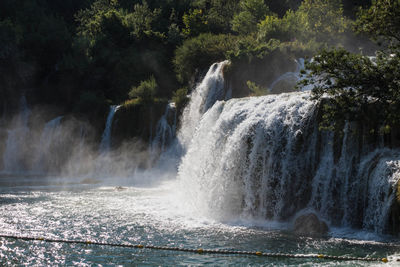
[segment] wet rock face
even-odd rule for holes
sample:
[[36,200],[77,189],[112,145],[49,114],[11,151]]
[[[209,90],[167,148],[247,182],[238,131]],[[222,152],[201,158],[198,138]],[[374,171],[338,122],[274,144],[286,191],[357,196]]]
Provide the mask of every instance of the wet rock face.
[[314,236],[322,236],[327,234],[329,229],[326,223],[320,220],[319,219],[314,213],[310,213],[308,214],[302,215],[298,217],[295,221],[294,226],[294,231],[296,234]]

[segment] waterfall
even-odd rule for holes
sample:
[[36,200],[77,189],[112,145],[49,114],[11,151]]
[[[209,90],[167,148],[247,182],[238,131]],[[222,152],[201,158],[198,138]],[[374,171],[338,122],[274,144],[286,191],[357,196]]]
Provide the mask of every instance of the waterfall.
[[182,121],[178,134],[179,141],[184,150],[186,150],[195,131],[197,125],[202,115],[218,100],[223,100],[226,96],[224,88],[224,79],[222,71],[224,67],[230,62],[228,61],[225,61],[213,64],[209,69],[206,75],[201,82],[190,95],[190,102],[183,112],[181,121]]
[[155,136],[151,142],[150,147],[152,157],[155,157],[155,154],[158,154],[159,151],[164,152],[167,148],[172,142],[175,136],[176,128],[176,109],[174,103],[169,103],[166,107],[165,111],[163,115],[157,123]]
[[[297,83],[303,79],[301,72],[305,70],[305,61],[302,57],[298,59],[294,60],[296,64],[296,70],[293,72],[287,72],[281,75],[272,82],[269,86],[270,92],[278,93],[279,92],[283,91],[287,92],[292,91],[294,90]],[[309,86],[303,86],[300,91],[308,91],[312,89],[312,85],[307,85]],[[279,86],[285,86],[282,88],[274,88]]]
[[22,95],[20,102],[20,111],[17,117],[14,118],[11,129],[7,130],[7,137],[5,145],[5,150],[3,154],[3,172],[19,172],[27,169],[27,163],[25,162],[24,155],[29,148],[31,144],[26,142],[29,138],[30,130],[28,126],[29,117],[31,112],[27,104],[26,97]]
[[104,131],[102,135],[100,146],[100,153],[105,153],[109,151],[111,147],[111,136],[112,124],[114,116],[117,111],[120,107],[119,105],[112,105],[111,107],[110,105],[110,109],[109,113],[107,117],[106,124]]
[[[303,92],[217,101],[213,104],[206,105],[207,99],[214,98],[207,95],[208,90],[199,86],[199,90],[192,93],[191,101],[185,111],[179,136],[188,150],[181,160],[178,171],[178,177],[186,205],[200,214],[222,220],[242,218],[265,219],[277,221],[290,221],[299,213],[305,210],[313,210],[333,226],[345,226],[370,230],[380,233],[385,232],[389,226],[390,209],[395,199],[396,185],[400,178],[400,151],[381,148],[369,151],[359,146],[358,136],[352,134],[357,126],[346,122],[340,142],[335,141],[335,134],[318,130],[318,118],[319,106],[312,100],[309,92]],[[217,77],[215,70],[221,67],[221,63],[210,68],[213,78]],[[223,88],[223,76],[218,77],[218,87]],[[204,80],[201,85],[208,86]],[[210,84],[215,87],[216,82]]]
[[62,130],[60,126],[61,121],[64,116],[60,116],[46,123],[43,129],[39,142],[33,155],[34,157],[32,169],[36,172],[43,172],[47,170],[50,166],[53,167],[60,164],[57,161],[57,155],[52,154],[52,146],[57,145],[57,143],[63,141]]

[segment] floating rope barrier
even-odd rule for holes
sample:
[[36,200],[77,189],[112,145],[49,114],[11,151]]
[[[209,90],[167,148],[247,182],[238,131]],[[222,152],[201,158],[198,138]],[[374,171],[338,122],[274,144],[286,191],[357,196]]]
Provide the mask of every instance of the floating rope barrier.
[[349,261],[379,261],[387,263],[389,259],[385,258],[359,257],[337,256],[328,255],[320,254],[298,254],[276,253],[269,253],[258,251],[243,251],[231,250],[211,249],[207,249],[199,248],[195,249],[176,247],[160,246],[137,244],[122,244],[101,242],[86,240],[88,241],[76,240],[54,239],[38,237],[12,236],[13,235],[0,235],[1,238],[5,238],[12,239],[28,241],[38,241],[58,243],[80,244],[89,245],[94,245],[129,248],[161,250],[178,251],[195,253],[202,254],[222,254],[243,255],[247,255],[269,257],[292,258],[310,258],[330,260]]

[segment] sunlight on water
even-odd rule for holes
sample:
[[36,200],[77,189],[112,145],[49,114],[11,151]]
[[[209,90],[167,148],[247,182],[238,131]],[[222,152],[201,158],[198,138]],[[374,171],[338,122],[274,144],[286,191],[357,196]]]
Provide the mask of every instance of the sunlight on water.
[[[171,140],[176,128],[175,117],[169,126],[168,112],[174,112],[172,106],[167,108],[157,127],[157,133],[147,152],[134,142],[119,148],[112,148],[111,137],[113,118],[119,106],[111,106],[100,146],[90,147],[87,142],[90,131],[78,123],[58,117],[44,124],[42,129],[31,129],[27,122],[30,113],[24,102],[6,141],[0,183],[0,234],[61,239],[193,248],[239,250],[312,255],[321,254],[337,256],[388,258],[393,261],[399,259],[400,242],[396,237],[383,235],[391,204],[394,199],[393,189],[400,178],[400,152],[382,148],[375,149],[358,158],[357,171],[353,162],[358,153],[350,132],[352,125],[346,124],[341,146],[341,155],[336,162],[333,157],[333,135],[317,132],[316,105],[307,92],[228,100],[222,70],[229,62],[225,61],[212,65],[203,80],[192,93],[189,105],[185,108],[176,139]],[[381,266],[380,262],[343,262],[315,259],[272,258],[249,256],[194,254],[183,252],[18,240],[0,238],[0,265],[23,265],[27,266],[66,265],[90,266],[95,265],[210,265],[333,266]],[[320,238],[296,235],[292,232],[295,216],[308,211],[315,212],[329,223],[330,229],[328,235]],[[298,77],[298,71],[279,78]],[[140,162],[150,162],[151,168],[142,168]],[[164,153],[156,156],[158,149]]]
[[[236,221],[221,223],[185,212],[175,191],[176,181],[167,181],[151,187],[141,187],[129,186],[119,187],[107,185],[76,185],[76,179],[63,178],[65,184],[57,186],[45,186],[39,187],[23,186],[1,187],[0,223],[1,233],[6,234],[78,240],[87,240],[116,243],[147,244],[162,246],[174,246],[190,248],[211,248],[306,254],[319,253],[339,255],[382,257],[393,254],[399,249],[387,245],[390,240],[370,241],[337,237],[319,239],[296,236],[284,230],[279,230],[282,225],[265,221],[254,222]],[[0,259],[3,264],[15,264],[22,261],[28,265],[59,264],[128,264],[144,262],[151,264],[173,265],[204,264],[209,263],[214,265],[227,264],[263,264],[286,265],[311,264],[328,265],[328,262],[303,259],[283,259],[209,255],[197,255],[188,253],[88,246],[73,244],[50,244],[38,241],[20,241],[1,239]],[[365,264],[354,262],[341,262],[341,266],[359,264]]]

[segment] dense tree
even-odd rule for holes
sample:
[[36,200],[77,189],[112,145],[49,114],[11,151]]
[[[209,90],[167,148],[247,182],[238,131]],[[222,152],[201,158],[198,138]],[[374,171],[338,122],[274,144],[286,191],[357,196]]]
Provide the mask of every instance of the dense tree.
[[356,26],[359,32],[365,33],[369,35],[376,40],[385,42],[386,45],[390,46],[395,49],[399,49],[400,39],[400,0],[390,0],[378,1],[374,0],[371,8],[367,9],[363,9],[360,11],[359,18],[357,21]]
[[154,99],[156,95],[158,87],[158,86],[154,77],[155,76],[151,76],[148,80],[142,81],[139,86],[135,87],[132,88],[128,94],[130,98],[136,98],[141,102],[147,104],[151,103]]
[[[252,64],[269,58],[272,52],[280,50],[284,54],[295,56],[310,55],[319,48],[342,43],[343,32],[349,31],[348,22],[343,15],[343,7],[348,14],[354,11],[354,6],[366,4],[367,0],[346,1],[342,7],[339,0],[199,0],[72,0],[68,1],[54,0],[2,0],[0,4],[0,67],[3,71],[2,81],[10,79],[29,66],[34,79],[29,79],[30,85],[20,87],[32,87],[38,101],[63,105],[70,110],[88,112],[87,106],[95,106],[101,111],[107,104],[124,102],[132,88],[139,88],[142,82],[153,76],[159,90],[149,96],[156,98],[180,99],[180,103],[184,103],[184,90],[190,91],[188,84],[194,76],[202,74],[213,62],[229,58],[235,64]],[[396,6],[389,6],[387,10],[379,9],[374,13],[363,12],[364,21],[358,26],[369,27],[371,34],[384,17],[396,15]],[[379,38],[386,45],[395,44],[396,36],[389,39]],[[255,77],[243,77],[244,81],[254,81],[250,86],[260,83]],[[394,18],[389,29],[398,30]],[[25,68],[11,68],[10,62]]]
[[266,6],[263,0],[241,0],[239,6],[240,4],[240,12],[233,17],[232,24],[232,30],[241,34],[248,34],[257,31],[257,23],[271,13],[269,10],[268,6]]
[[331,96],[329,103],[324,106],[325,114],[323,122],[324,127],[331,127],[345,119],[352,120],[368,120],[376,123],[380,130],[386,131],[400,123],[400,65],[399,32],[398,23],[400,19],[399,5],[400,1],[396,0],[389,0],[385,1],[373,1],[371,8],[361,11],[357,24],[358,29],[365,32],[375,39],[386,41],[389,45],[390,54],[383,50],[377,53],[376,57],[369,57],[358,54],[352,54],[344,50],[338,50],[324,51],[313,59],[315,60],[307,65],[311,72],[303,83],[314,85],[313,94],[316,99],[320,99],[327,95]]

